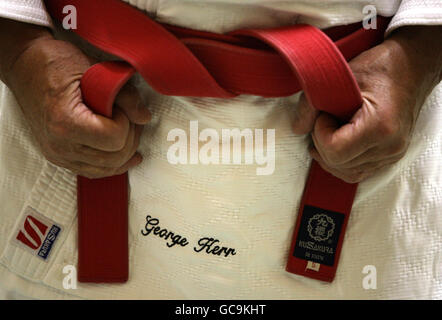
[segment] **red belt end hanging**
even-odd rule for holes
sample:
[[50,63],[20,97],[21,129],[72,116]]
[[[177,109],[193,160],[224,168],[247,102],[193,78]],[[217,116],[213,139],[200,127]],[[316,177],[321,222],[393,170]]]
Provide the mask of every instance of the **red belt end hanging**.
[[296,227],[286,268],[288,272],[327,282],[332,282],[336,273],[346,227],[349,215],[324,209],[309,205],[303,205],[297,220]]
[[337,269],[346,229],[357,187],[357,184],[350,184],[336,178],[321,168],[317,162],[313,161],[304,193],[296,223],[286,268],[288,272],[327,282],[333,282]]
[[128,279],[129,262],[128,251],[128,173],[102,179],[89,179],[79,176],[77,180],[78,192],[79,231],[78,240],[79,249],[78,272],[78,281],[82,282],[103,283],[125,283]]

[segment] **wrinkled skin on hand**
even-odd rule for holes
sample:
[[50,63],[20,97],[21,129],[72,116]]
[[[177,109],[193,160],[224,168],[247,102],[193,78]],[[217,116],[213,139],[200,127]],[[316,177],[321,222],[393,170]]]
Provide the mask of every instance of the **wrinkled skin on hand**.
[[325,170],[347,182],[353,183],[360,182],[371,176],[380,169],[398,161],[406,154],[420,110],[426,98],[435,86],[441,81],[442,65],[442,27],[406,27],[395,33],[383,43],[361,54],[350,62],[350,66],[360,87],[363,99],[363,105],[346,125],[340,125],[331,115],[313,110],[303,94],[295,111],[293,127],[295,134],[311,133],[312,143],[310,154]]
[[144,124],[148,123],[151,117],[149,111],[143,104],[137,90],[127,84],[117,96],[112,119],[95,114],[83,103],[80,88],[80,80],[83,74],[94,62],[80,50],[68,42],[55,40],[50,36],[46,35],[35,39],[21,52],[7,72],[6,82],[16,96],[18,102],[45,157],[54,164],[69,169],[75,173],[91,178],[98,178],[120,174],[137,165],[142,161],[141,155],[136,152]]

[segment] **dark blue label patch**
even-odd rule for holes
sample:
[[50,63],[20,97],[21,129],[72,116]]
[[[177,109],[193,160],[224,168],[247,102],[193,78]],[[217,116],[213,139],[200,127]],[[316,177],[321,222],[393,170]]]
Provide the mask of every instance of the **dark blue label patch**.
[[295,257],[325,265],[332,266],[334,265],[336,250],[343,223],[345,218],[344,214],[306,205],[303,211],[300,226],[297,237],[293,254]]
[[39,249],[38,256],[39,256],[45,260],[46,260],[48,256],[51,251],[53,245],[56,240],[61,229],[57,225],[53,225],[47,235],[41,246],[40,251]]

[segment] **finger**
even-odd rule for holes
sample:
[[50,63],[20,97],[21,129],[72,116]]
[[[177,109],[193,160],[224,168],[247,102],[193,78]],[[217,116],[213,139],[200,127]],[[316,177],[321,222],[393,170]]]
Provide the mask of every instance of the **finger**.
[[124,164],[119,168],[116,170],[115,171],[115,175],[117,175],[122,174],[135,167],[142,163],[143,159],[142,155],[141,154],[137,152]]
[[116,105],[123,110],[131,122],[142,125],[147,124],[151,119],[151,114],[148,109],[144,104],[138,91],[134,86],[128,84],[123,87],[117,96],[115,102]]
[[[338,171],[350,173],[361,172],[369,170],[374,170],[379,169],[388,165],[390,165],[398,161],[401,158],[397,156],[394,156],[381,159],[377,159],[373,161],[366,161],[362,163],[355,166],[351,166],[341,167],[343,166],[335,167],[331,167],[327,165],[328,167]],[[319,154],[316,149],[313,148],[308,151],[314,160],[321,161],[325,163]]]
[[103,152],[102,151],[85,147],[84,153],[91,159],[100,159],[96,162],[98,166],[107,167],[111,167],[115,168],[121,166],[129,160],[136,152],[139,145],[140,137],[144,126],[133,125],[133,129],[128,137],[127,143],[124,149],[120,151],[111,153]]
[[312,154],[313,159],[318,162],[319,165],[326,171],[330,173],[334,176],[348,183],[358,183],[362,181],[366,178],[370,176],[375,173],[372,171],[368,171],[368,170],[364,172],[363,171],[355,172],[344,171],[331,167],[326,163],[324,162],[320,156],[314,155]]
[[368,150],[364,153],[348,162],[339,165],[338,167],[344,169],[349,169],[363,166],[364,164],[369,163],[384,161],[384,160],[388,161],[397,162],[403,157],[403,153],[397,154],[390,154],[384,150],[378,147],[373,147]]
[[138,125],[131,124],[131,128],[127,138],[126,144],[122,150],[115,152],[107,152],[95,149],[88,146],[81,145],[76,148],[75,152],[70,155],[72,161],[84,162],[84,163],[102,167],[107,167],[114,168],[118,167],[122,165],[132,157],[135,153],[138,147],[143,127]]
[[80,162],[74,162],[63,164],[61,166],[68,169],[74,173],[88,178],[93,179],[108,177],[122,174],[126,172],[130,169],[138,165],[142,162],[143,159],[140,153],[135,153],[128,161],[121,166],[117,168],[112,168],[96,166]]
[[312,136],[313,141],[317,149],[321,156],[329,165],[334,166],[347,162],[357,157],[365,152],[370,148],[374,146],[376,141],[369,124],[368,125],[366,120],[357,113],[350,123],[341,126],[339,122],[329,114],[321,113],[317,118]]
[[124,148],[130,129],[130,123],[125,113],[118,108],[114,108],[112,118],[108,118],[94,113],[83,104],[75,109],[72,117],[72,121],[74,129],[70,130],[71,134],[70,140],[79,144],[88,146],[92,148],[104,151],[113,152],[122,150]]
[[300,98],[297,106],[295,110],[295,114],[292,127],[295,134],[301,135],[306,134],[312,131],[314,126],[315,121],[319,113],[319,111],[311,106],[308,102],[306,98],[305,94],[302,94]]
[[138,165],[142,162],[142,157],[140,153],[136,153],[124,164],[118,168],[97,167],[85,164],[77,164],[79,172],[84,172],[83,175],[89,178],[93,179],[102,178],[106,177],[119,175],[125,173],[130,169]]
[[323,169],[339,179],[340,179],[348,183],[358,183],[362,181],[372,175],[375,172],[356,173],[352,173],[352,174],[338,170],[327,165],[324,161],[315,159],[318,163]]
[[392,165],[398,160],[393,158],[385,159],[380,161],[368,162],[361,165],[357,167],[351,168],[338,168],[332,167],[325,163],[317,151],[313,147],[310,151],[310,154],[315,161],[317,161],[324,170],[345,181],[349,183],[358,183],[373,175],[377,172],[383,168]]

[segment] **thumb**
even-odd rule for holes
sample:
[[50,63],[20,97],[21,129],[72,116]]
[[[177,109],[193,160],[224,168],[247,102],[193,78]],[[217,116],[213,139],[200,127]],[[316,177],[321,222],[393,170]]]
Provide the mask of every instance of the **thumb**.
[[134,86],[130,85],[126,85],[120,91],[116,98],[115,103],[127,116],[130,122],[141,125],[147,124],[151,119],[151,114],[147,107],[144,104],[138,91]]
[[305,94],[303,93],[300,98],[298,104],[296,108],[293,122],[292,126],[294,133],[299,135],[306,134],[312,131],[317,117],[319,113],[319,111],[311,106],[307,100]]

